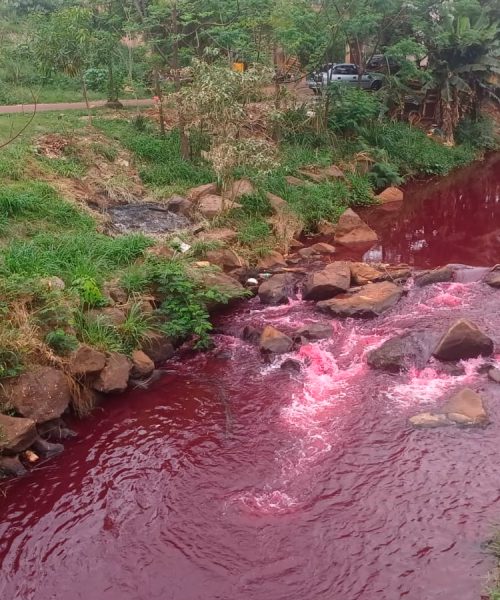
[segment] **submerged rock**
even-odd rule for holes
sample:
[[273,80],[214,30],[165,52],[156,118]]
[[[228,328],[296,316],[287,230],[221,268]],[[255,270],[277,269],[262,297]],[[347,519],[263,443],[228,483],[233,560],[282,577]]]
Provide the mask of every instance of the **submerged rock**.
[[419,428],[435,428],[445,426],[449,426],[454,423],[448,419],[445,414],[440,413],[436,414],[428,412],[422,412],[410,418],[409,421],[412,426]]
[[483,400],[479,394],[466,387],[454,395],[446,402],[443,408],[443,413],[445,413],[448,419],[458,424],[467,425],[484,425],[489,422],[488,415],[484,406]]
[[191,223],[184,215],[175,213],[162,206],[152,203],[138,203],[117,206],[109,209],[108,214],[110,218],[112,227],[117,231],[121,233],[142,232],[152,234],[159,234],[187,228]]
[[296,373],[301,371],[302,370],[302,366],[301,362],[295,359],[289,358],[288,357],[280,366],[280,368],[287,371]]
[[32,419],[26,418],[21,418],[0,414],[0,452],[7,454],[17,454],[27,449],[34,443],[38,436],[36,429],[35,423]]
[[441,339],[433,353],[436,358],[445,361],[455,361],[483,356],[489,356],[493,353],[494,347],[492,339],[487,336],[473,323],[465,319],[460,319],[453,324]]
[[275,306],[281,304],[287,304],[290,298],[295,292],[296,281],[294,276],[289,273],[281,273],[273,276],[264,282],[259,286],[258,293],[261,303]]
[[302,339],[314,341],[330,338],[333,332],[332,326],[326,323],[312,323],[310,324],[304,325],[294,332],[293,338],[301,340]]
[[488,375],[489,379],[497,383],[500,383],[500,369],[498,368],[492,368],[488,371]]
[[335,241],[336,242],[342,245],[349,245],[374,243],[378,240],[378,236],[375,231],[368,226],[352,209],[347,209],[340,217],[336,228]]
[[316,305],[319,309],[332,315],[343,317],[374,317],[378,316],[396,304],[402,296],[403,290],[398,286],[390,282],[369,283],[359,291],[347,297],[337,298],[320,302]]
[[260,347],[261,351],[279,354],[287,353],[293,348],[293,340],[285,334],[271,326],[266,326],[263,331],[260,338]]
[[250,325],[246,325],[241,334],[241,338],[245,341],[252,343],[259,343],[262,333],[262,331]]
[[500,266],[498,265],[485,276],[484,281],[486,283],[490,286],[494,288],[500,288]]
[[414,332],[389,339],[379,347],[369,352],[367,356],[367,362],[371,367],[392,372],[406,371],[413,367],[423,368],[430,358],[436,339],[436,335],[429,332]]
[[42,457],[47,458],[60,454],[64,451],[64,446],[59,443],[52,443],[39,437],[38,437],[32,445],[32,449],[37,455]]
[[37,423],[43,423],[60,417],[68,407],[71,400],[71,393],[68,381],[63,372],[51,367],[41,367],[36,370],[25,373],[14,379],[3,383],[4,393],[8,401],[19,414],[27,418],[32,419]]
[[0,473],[4,476],[20,477],[26,474],[27,470],[21,462],[18,456],[9,457],[5,456],[0,456]]
[[303,290],[303,300],[326,300],[340,293],[347,291],[350,287],[351,273],[348,263],[343,262],[333,262],[324,269],[320,271],[310,274],[306,279]]
[[443,282],[448,282],[454,280],[454,271],[449,267],[442,267],[444,268],[437,269],[430,271],[425,272],[419,275],[415,279],[415,284],[419,287],[423,287],[432,284]]

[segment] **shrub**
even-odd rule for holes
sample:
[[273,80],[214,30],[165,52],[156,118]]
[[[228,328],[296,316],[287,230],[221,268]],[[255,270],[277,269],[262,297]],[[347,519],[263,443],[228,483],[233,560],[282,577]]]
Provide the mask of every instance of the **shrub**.
[[104,306],[107,302],[95,280],[93,278],[84,276],[76,279],[72,283],[72,287],[78,294],[83,305],[87,307],[95,307]]
[[152,330],[152,316],[143,312],[140,303],[134,303],[130,308],[123,323],[117,327],[120,336],[122,340],[123,347],[129,352],[139,348],[146,337],[148,331]]
[[397,168],[394,164],[387,162],[380,162],[372,165],[370,172],[368,176],[371,184],[376,190],[380,190],[390,186],[396,186],[401,184],[405,181],[399,174]]
[[61,329],[57,329],[48,333],[45,338],[46,344],[57,354],[61,356],[65,356],[69,354],[77,348],[79,344],[77,338]]
[[123,352],[124,349],[122,341],[116,327],[109,323],[103,315],[90,318],[83,312],[78,312],[75,316],[75,327],[78,339],[83,343],[105,352]]
[[377,118],[381,111],[381,104],[376,95],[367,92],[357,87],[351,87],[343,85],[331,84],[328,89],[328,93],[330,100],[330,108],[328,118],[328,124],[330,129],[338,133],[350,134],[358,132],[368,124],[372,122]]
[[495,128],[491,119],[483,117],[476,120],[469,118],[463,119],[459,124],[455,134],[456,141],[461,144],[467,144],[480,150],[494,150],[499,148],[499,138],[495,134]]

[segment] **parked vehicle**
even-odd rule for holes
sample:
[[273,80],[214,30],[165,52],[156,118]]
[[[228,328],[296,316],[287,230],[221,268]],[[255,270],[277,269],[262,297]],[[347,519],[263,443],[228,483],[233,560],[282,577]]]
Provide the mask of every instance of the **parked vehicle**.
[[386,56],[382,54],[376,54],[368,61],[366,67],[368,71],[374,72],[391,74],[395,74],[400,70],[401,66],[395,59]]
[[363,74],[360,82],[358,67],[354,64],[346,63],[330,65],[325,69],[315,71],[309,75],[307,81],[309,88],[313,90],[315,94],[320,94],[329,84],[337,84],[360,85],[362,89],[369,90],[379,90],[382,84],[382,80],[379,75],[368,72]]

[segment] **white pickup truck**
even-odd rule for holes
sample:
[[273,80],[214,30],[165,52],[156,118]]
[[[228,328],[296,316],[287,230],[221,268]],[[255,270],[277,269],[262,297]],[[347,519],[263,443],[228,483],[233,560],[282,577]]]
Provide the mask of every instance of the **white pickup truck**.
[[307,81],[309,88],[313,90],[315,94],[319,94],[329,85],[335,83],[361,86],[362,89],[375,91],[380,89],[382,85],[382,77],[376,73],[364,73],[361,77],[361,84],[360,81],[358,68],[355,64],[344,63],[330,65],[319,71],[315,71],[308,76]]

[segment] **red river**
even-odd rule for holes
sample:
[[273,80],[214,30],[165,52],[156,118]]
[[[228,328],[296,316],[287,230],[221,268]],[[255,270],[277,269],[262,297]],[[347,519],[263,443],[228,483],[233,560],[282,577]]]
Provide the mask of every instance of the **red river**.
[[[467,361],[454,368],[431,361],[425,369],[397,375],[372,371],[365,362],[366,353],[393,335],[416,328],[442,332],[457,317],[469,317],[496,341],[495,363],[500,363],[500,292],[480,282],[481,270],[463,268],[456,282],[417,288],[408,283],[409,294],[386,315],[370,321],[329,320],[310,303],[293,300],[289,305],[271,308],[251,299],[217,317],[216,349],[206,354],[188,354],[166,365],[165,376],[148,391],[136,391],[109,400],[90,418],[70,424],[79,434],[63,454],[38,466],[23,478],[0,484],[0,599],[11,600],[480,600],[495,562],[482,547],[500,521],[500,385],[488,382],[479,358]],[[449,263],[490,266],[500,262],[500,161],[498,156],[436,182],[409,186],[404,204],[363,213],[380,235],[381,243],[364,258],[429,267]],[[484,429],[412,430],[406,419],[415,413],[437,408],[455,388],[466,385],[482,392],[493,424]],[[266,364],[256,348],[239,339],[244,325],[274,324],[286,333],[315,320],[332,323],[332,339],[310,344]],[[301,373],[291,373],[278,367],[289,356],[304,363]]]

